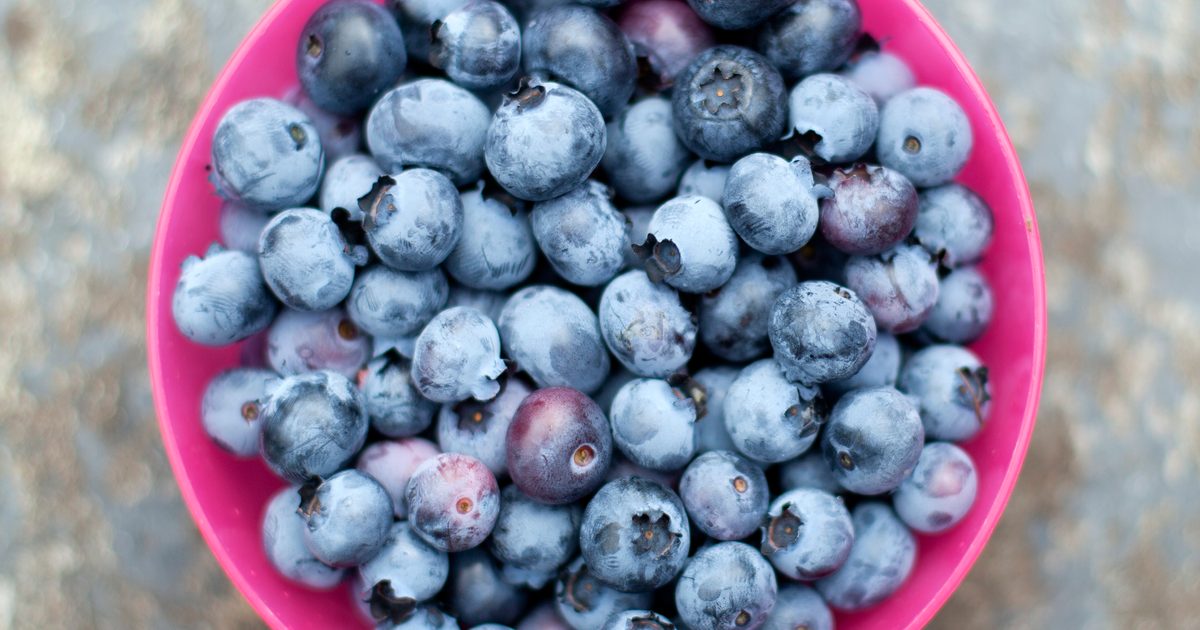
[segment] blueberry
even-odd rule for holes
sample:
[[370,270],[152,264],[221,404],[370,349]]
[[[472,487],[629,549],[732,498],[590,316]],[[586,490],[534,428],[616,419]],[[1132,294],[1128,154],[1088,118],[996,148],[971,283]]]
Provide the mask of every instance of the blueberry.
[[835,495],[841,494],[843,490],[823,456],[819,450],[815,449],[809,451],[795,459],[780,465],[780,485],[785,491],[801,488],[811,488]]
[[675,589],[675,601],[681,618],[691,630],[732,630],[738,628],[758,628],[764,624],[775,605],[778,587],[775,574],[770,565],[755,549],[741,542],[722,542],[701,550],[689,561]]
[[955,269],[940,280],[937,301],[923,325],[924,332],[941,341],[959,344],[969,343],[979,337],[990,323],[994,308],[994,301],[991,288],[987,280],[974,266]]
[[761,524],[766,513],[769,500],[769,491],[765,475],[758,465],[731,451],[710,451],[699,456],[690,463],[680,479],[679,493],[691,521],[707,535],[718,540],[736,540],[745,538],[755,532]]
[[714,44],[714,37],[712,31],[683,0],[644,0],[627,4],[619,13],[616,19],[619,27],[633,44],[644,78],[650,78],[651,87],[666,88],[672,85],[676,76],[685,69],[694,58]]
[[555,586],[554,604],[559,614],[573,630],[590,630],[601,627],[608,618],[623,611],[643,609],[650,605],[652,596],[650,592],[628,593],[614,589],[599,581],[590,572],[582,557],[574,560],[556,581]]
[[502,382],[498,395],[485,403],[469,400],[453,405],[447,404],[442,406],[437,418],[437,437],[442,451],[463,453],[479,459],[497,476],[507,473],[505,442],[507,432],[521,403],[533,391],[522,379],[509,375]]
[[403,438],[396,440],[388,440],[376,442],[366,447],[359,456],[356,467],[359,471],[376,479],[384,488],[392,499],[394,515],[402,520],[407,517],[408,511],[405,490],[413,472],[425,461],[437,455],[440,451],[432,442],[419,438]]
[[317,559],[330,566],[345,567],[360,565],[375,556],[387,540],[392,521],[392,501],[381,485],[371,477],[352,469],[339,472],[326,479],[314,479],[300,489],[300,512],[305,517],[306,528],[304,532],[305,544]]
[[228,249],[241,251],[251,254],[257,255],[259,236],[271,218],[269,215],[236,201],[224,200],[221,206],[219,224],[220,242]]
[[487,622],[513,623],[525,607],[526,592],[504,581],[501,572],[492,558],[483,549],[473,549],[453,556],[451,578],[446,594],[450,609],[465,626]]
[[435,402],[455,403],[472,397],[483,402],[492,398],[500,391],[497,380],[506,367],[500,356],[500,337],[492,321],[476,309],[467,307],[453,307],[443,311],[433,318],[420,334],[415,344],[412,362],[412,379],[421,395]]
[[358,274],[347,301],[347,313],[353,322],[370,334],[386,337],[396,337],[417,334],[445,304],[448,298],[449,288],[445,276],[439,269],[411,272],[397,271],[384,266],[373,266]]
[[429,60],[433,42],[431,34],[435,22],[443,19],[452,12],[468,4],[470,0],[389,0],[389,4],[396,13],[404,35],[404,41],[409,56],[415,60]]
[[899,343],[894,336],[886,332],[880,332],[877,336],[874,350],[871,356],[858,372],[848,378],[824,384],[826,391],[840,395],[856,389],[884,386],[895,386],[900,370],[902,356]]
[[819,593],[807,586],[796,584],[789,584],[779,588],[776,605],[766,623],[762,626],[762,630],[793,630],[797,629],[814,630],[834,630],[835,625],[831,611]]
[[[727,45],[710,48],[695,59],[678,77],[673,96],[673,118],[677,134],[690,149],[703,158],[720,162],[731,162],[744,155],[758,150],[783,135],[786,122],[786,93],[783,79],[766,58],[748,49]],[[738,1],[738,5],[751,6],[756,3]],[[711,2],[715,0],[692,0],[694,6],[698,2]]]
[[804,157],[798,156],[789,162],[777,156],[764,153],[755,153],[738,160],[730,171],[721,200],[733,228],[746,243],[758,251],[769,254],[787,254],[800,249],[811,239],[818,225],[818,192],[814,185],[811,165]]
[[340,158],[332,162],[326,171],[322,182],[319,197],[320,210],[332,216],[335,209],[342,209],[348,213],[348,218],[353,221],[361,221],[364,215],[359,205],[359,199],[369,194],[377,180],[385,174],[371,156],[355,153]]
[[882,107],[876,148],[879,161],[885,166],[901,173],[919,187],[933,187],[949,182],[964,166],[972,150],[973,138],[970,122],[961,106],[945,93],[935,88],[917,87],[895,95]]
[[534,204],[530,219],[534,236],[540,248],[556,273],[570,283],[587,286],[595,286],[610,280],[621,268],[630,245],[623,215],[613,206],[608,189],[598,182],[590,180],[559,197]]
[[703,20],[721,29],[730,30],[744,29],[758,25],[789,5],[794,0],[688,0],[689,4]]
[[705,413],[698,418],[696,426],[697,453],[719,450],[733,450],[735,447],[725,426],[723,410],[725,397],[729,388],[738,376],[740,369],[732,366],[712,366],[696,372],[692,378],[693,382],[703,388]]
[[843,252],[856,255],[872,255],[881,253],[902,242],[912,230],[917,220],[918,200],[916,190],[908,179],[895,171],[882,167],[859,164],[835,170],[828,183],[834,195],[822,201],[820,215],[821,231],[827,242]]
[[274,210],[300,205],[308,201],[318,190],[325,158],[317,130],[308,116],[293,107],[275,99],[258,98],[238,102],[223,115],[213,136],[210,179],[222,197],[241,201],[256,208]]
[[364,212],[363,225],[369,244],[384,264],[394,269],[404,271],[422,271],[432,269],[444,261],[455,247],[463,230],[464,214],[463,205],[458,192],[450,180],[436,171],[418,167],[395,175],[380,178],[369,195],[359,202]]
[[975,500],[978,482],[975,464],[968,454],[955,445],[945,442],[929,442],[924,448],[913,472],[896,490],[893,499],[895,510],[902,521],[913,530],[928,534],[941,533],[958,523],[970,509]]
[[313,477],[330,475],[343,467],[363,446],[369,426],[361,394],[347,378],[331,371],[318,371],[284,378],[269,393],[261,411],[263,422],[261,443],[264,460],[277,474],[294,483],[302,483]]
[[311,121],[316,130],[325,154],[326,164],[340,158],[360,151],[362,140],[362,126],[359,117],[345,117],[328,112],[317,106],[300,86],[296,86],[285,98],[285,101],[306,115]]
[[359,566],[358,584],[361,588],[358,597],[367,600],[373,617],[378,621],[410,615],[419,603],[433,598],[445,585],[449,572],[449,563],[447,554],[430,546],[416,534],[409,522],[401,521],[392,524],[383,545],[374,557]]
[[847,262],[845,272],[848,287],[860,296],[874,317],[878,328],[895,334],[910,332],[919,328],[932,311],[938,299],[939,283],[936,264],[926,250],[916,245],[900,245],[877,256],[869,257],[854,256]]
[[284,577],[313,589],[324,590],[332,589],[340,583],[343,577],[343,570],[329,566],[321,562],[309,551],[304,542],[305,520],[297,511],[300,499],[297,487],[288,486],[275,493],[267,504],[261,527],[263,548],[270,563]]
[[578,91],[559,83],[525,80],[517,91],[507,97],[495,114],[487,133],[485,158],[489,172],[510,193],[519,198],[534,201],[545,201],[567,193],[584,182],[600,162],[606,149],[606,131],[603,117],[594,104]]
[[634,104],[621,112],[607,127],[607,149],[601,163],[615,191],[623,198],[634,203],[649,203],[661,200],[673,191],[682,173],[690,161],[690,154],[674,133],[670,100],[660,97],[649,97]]
[[622,387],[613,400],[610,416],[614,442],[623,454],[636,464],[655,470],[677,470],[683,468],[692,458],[695,448],[694,428],[697,412],[695,401],[662,379],[634,379]]
[[490,548],[494,557],[505,565],[506,570],[510,567],[543,574],[549,578],[575,555],[578,544],[578,535],[582,513],[577,505],[547,506],[534,500],[523,493],[515,486],[507,486],[502,493],[500,514],[492,535]]
[[849,79],[870,95],[880,105],[887,102],[890,98],[915,86],[916,81],[912,71],[902,59],[890,53],[882,51],[867,51],[852,59],[841,74]]
[[535,608],[522,619],[520,623],[516,626],[516,630],[571,630],[571,628],[560,618],[555,609],[548,601]]
[[871,356],[877,334],[875,321],[864,304],[853,292],[831,282],[818,280],[803,282],[782,294],[773,307],[768,330],[775,357],[781,364],[788,378],[811,384],[817,384],[847,378],[858,372]]
[[740,452],[759,462],[779,463],[794,458],[811,447],[824,419],[825,406],[818,389],[793,383],[786,378],[779,362],[773,359],[763,359],[744,368],[729,388],[724,401],[723,418],[733,443]]
[[787,77],[792,79],[834,70],[846,62],[854,51],[862,28],[862,16],[856,0],[807,0],[794,3],[774,19],[767,21],[760,34],[759,47],[771,62]]
[[783,493],[771,503],[767,521],[762,529],[762,552],[780,573],[792,579],[810,581],[826,576],[837,570],[846,561],[854,540],[854,531],[849,513],[841,499],[821,490],[810,488],[798,488]]
[[794,87],[789,97],[790,127],[806,144],[811,146],[814,154],[826,162],[837,163],[850,162],[863,156],[874,142],[878,129],[879,115],[876,103],[868,94],[848,79],[835,74],[816,74],[806,78]]
[[738,244],[736,236],[719,204],[714,200],[701,196],[675,197],[658,208],[652,217],[646,242],[639,246],[639,254],[647,257],[647,273],[656,281],[660,279],[680,291],[698,293],[714,290],[725,284],[733,274],[737,262]]
[[728,361],[739,362],[752,360],[761,356],[769,349],[768,326],[771,309],[779,295],[797,283],[795,271],[785,258],[754,253],[742,257],[729,281],[722,287],[706,294],[701,301],[699,312],[699,329],[701,340],[717,356]]
[[540,74],[573,87],[592,101],[603,115],[611,116],[627,103],[634,92],[637,75],[637,64],[631,43],[612,20],[595,9],[576,5],[560,5],[535,12],[526,24],[523,43],[524,65],[527,72],[536,75]]
[[971,351],[963,347],[948,345],[934,345],[912,355],[905,364],[898,381],[898,388],[916,401],[928,438],[936,440],[961,441],[971,438],[981,429],[990,408],[990,395],[987,369]]
[[601,332],[610,350],[622,365],[639,376],[664,379],[686,364],[694,351],[697,328],[692,315],[682,307],[677,294],[669,287],[652,283],[644,271],[629,271],[612,280],[602,294],[598,310]]
[[294,208],[276,214],[260,234],[258,253],[263,278],[276,296],[287,306],[297,310],[320,311],[332,308],[344,299],[349,292],[354,279],[356,266],[367,263],[367,253],[364,248],[350,245],[329,216],[314,208]]
[[490,117],[488,106],[466,90],[442,79],[418,79],[401,85],[384,94],[372,108],[366,120],[366,140],[372,154],[382,168],[393,173],[409,167],[421,167],[440,171],[459,185],[467,185],[478,180],[484,168],[483,156]]
[[686,169],[681,177],[677,191],[678,196],[702,195],[720,203],[723,199],[724,192],[731,169],[730,165],[712,163],[707,160],[702,159],[694,162]]
[[359,377],[366,410],[373,428],[388,437],[407,437],[423,432],[432,422],[437,406],[421,395],[412,379],[409,361],[400,358],[386,355],[372,360]]
[[535,285],[517,291],[507,302],[497,323],[506,354],[541,387],[570,386],[590,394],[600,388],[610,371],[610,359],[602,338],[596,314],[578,297],[562,289],[544,285]]
[[536,261],[536,245],[528,215],[492,196],[484,197],[482,185],[461,194],[464,217],[462,236],[445,262],[446,271],[458,282],[470,288],[490,290],[505,290],[525,280],[533,272]]
[[454,618],[430,605],[422,605],[417,608],[415,612],[402,618],[394,619],[387,619],[376,624],[377,630],[459,630],[459,626]]
[[179,331],[190,340],[207,345],[224,345],[245,339],[267,328],[279,307],[263,282],[258,260],[252,255],[236,250],[225,250],[214,244],[203,258],[189,256],[184,262],[172,299],[172,314]]
[[457,84],[472,90],[485,90],[505,84],[515,76],[520,67],[521,53],[521,33],[516,18],[501,4],[491,0],[473,0],[447,14],[432,25],[431,65],[441,69]]
[[879,495],[895,489],[912,470],[920,454],[925,434],[916,406],[903,394],[890,387],[878,387],[853,391],[842,398],[834,407],[822,438],[822,451],[839,484],[849,491],[866,495]]
[[296,62],[300,83],[315,104],[332,113],[346,115],[358,113],[373,103],[377,97],[403,74],[407,61],[404,40],[396,20],[380,5],[364,0],[336,0],[319,8],[306,23],[297,45]]
[[[656,208],[655,206],[637,206],[622,210],[626,220],[626,230],[629,244],[644,243],[649,232],[649,224]],[[625,268],[641,267],[643,263],[641,256],[631,247],[627,247],[624,252]]]
[[371,343],[369,338],[362,334],[341,308],[318,312],[308,312],[285,309],[278,315],[267,334],[267,360],[274,370],[285,376],[320,370],[330,370],[352,379],[371,356]]
[[650,610],[627,610],[613,615],[601,626],[601,630],[674,630],[675,626],[665,617]]
[[603,481],[612,457],[612,439],[611,430],[602,410],[589,398],[578,390],[562,387],[539,389],[523,400],[506,437],[508,471],[515,485],[525,494],[540,502],[555,505],[571,503],[594,491]]
[[201,404],[201,420],[206,433],[221,447],[241,457],[258,455],[261,430],[261,407],[269,387],[274,385],[278,377],[270,370],[247,368],[235,368],[221,373],[212,379],[207,386]]
[[432,546],[443,551],[458,552],[478,546],[490,534],[498,516],[500,499],[498,486],[494,476],[480,460],[458,453],[444,453],[427,460],[412,473],[406,492],[410,521],[418,535]]
[[979,260],[992,239],[994,223],[991,209],[983,199],[962,185],[948,184],[922,192],[919,199],[919,208],[914,234],[919,242],[937,256],[944,265],[952,268],[973,263]]
[[837,572],[818,581],[816,588],[832,608],[848,611],[856,611],[871,607],[890,596],[905,582],[915,563],[916,541],[887,505],[880,503],[862,503],[853,510],[852,518],[855,534],[855,541],[847,560]]
[[580,550],[592,576],[615,589],[628,592],[652,590],[666,585],[684,568],[690,544],[690,531],[683,504],[676,494],[659,484],[639,477],[630,477],[610,482],[601,488],[586,507],[580,534]]
[[461,306],[475,308],[494,321],[498,320],[501,312],[508,299],[508,295],[496,291],[471,289],[459,285],[451,286],[447,308]]

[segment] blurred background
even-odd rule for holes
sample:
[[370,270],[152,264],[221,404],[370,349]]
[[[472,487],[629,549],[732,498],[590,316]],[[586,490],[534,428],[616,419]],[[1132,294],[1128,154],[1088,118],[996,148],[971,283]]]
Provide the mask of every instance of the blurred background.
[[[1041,415],[1023,477],[995,536],[969,577],[932,626],[936,628],[1200,628],[1200,389],[1188,386],[1200,376],[1200,61],[1200,4],[1192,0],[927,0],[927,4],[971,60],[999,107],[1028,172],[1046,248],[1051,339]],[[0,628],[236,628],[262,625],[210,556],[185,510],[161,449],[144,362],[143,307],[147,259],[164,184],[183,133],[208,85],[270,0],[0,0],[0,620]]]

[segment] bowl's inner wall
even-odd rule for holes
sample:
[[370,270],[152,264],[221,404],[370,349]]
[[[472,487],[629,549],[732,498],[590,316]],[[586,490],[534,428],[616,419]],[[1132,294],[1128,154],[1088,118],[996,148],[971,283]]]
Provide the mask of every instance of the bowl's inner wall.
[[[324,628],[362,622],[352,608],[346,587],[322,594],[292,584],[273,571],[262,550],[258,523],[268,496],[283,484],[259,460],[239,461],[215,446],[204,434],[199,419],[199,402],[207,382],[216,373],[239,363],[240,347],[204,348],[181,337],[171,320],[169,301],[184,257],[202,253],[216,238],[219,201],[207,180],[211,134],[222,113],[239,100],[260,96],[282,96],[297,84],[292,52],[305,20],[325,0],[285,0],[273,6],[232,59],[204,103],[180,153],[160,219],[151,268],[148,311],[149,361],[163,438],[186,502],[217,558],[252,605],[273,627]],[[990,367],[993,405],[989,421],[980,435],[965,447],[979,465],[978,503],[962,523],[941,537],[921,537],[918,561],[912,577],[898,593],[877,608],[855,615],[839,615],[838,628],[890,628],[919,625],[928,620],[956,587],[982,549],[1007,501],[1032,430],[1044,351],[1044,292],[1040,252],[1031,206],[1015,155],[988,99],[957,52],[946,47],[950,42],[915,0],[861,0],[867,30],[912,66],[921,84],[939,87],[958,99],[972,120],[976,148],[959,180],[987,200],[996,215],[996,237],[983,267],[996,292],[995,322],[973,347]]]

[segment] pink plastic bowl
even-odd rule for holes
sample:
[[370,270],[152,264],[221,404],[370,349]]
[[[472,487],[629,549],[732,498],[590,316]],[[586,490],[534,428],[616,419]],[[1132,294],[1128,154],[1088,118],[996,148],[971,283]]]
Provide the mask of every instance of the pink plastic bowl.
[[[206,438],[199,419],[200,398],[211,376],[239,362],[238,347],[206,348],[189,342],[177,330],[171,318],[171,299],[184,257],[202,252],[217,238],[219,201],[206,178],[212,133],[221,115],[238,100],[260,96],[281,96],[297,84],[293,49],[306,20],[325,0],[280,0],[270,9],[238,49],[206,97],[187,134],[169,182],[153,248],[148,285],[147,322],[149,368],[163,441],[184,499],[206,541],[230,578],[264,620],[274,628],[324,628],[362,625],[345,588],[321,594],[295,585],[280,577],[269,564],[260,544],[260,518],[269,495],[284,484],[259,461],[237,461]],[[959,51],[917,0],[861,0],[867,30],[912,66],[920,84],[937,86],[958,99],[970,117],[976,141],[971,160],[958,180],[980,194],[995,210],[996,237],[982,268],[995,288],[997,317],[974,349],[990,367],[993,404],[990,420],[980,435],[965,447],[979,466],[978,501],[965,520],[943,536],[920,538],[916,569],[906,584],[883,604],[864,613],[837,615],[839,629],[916,628],[928,622],[959,585],[987,542],[1012,492],[1032,434],[1042,382],[1046,341],[1046,311],[1043,264],[1034,211],[1018,159],[991,100]]]

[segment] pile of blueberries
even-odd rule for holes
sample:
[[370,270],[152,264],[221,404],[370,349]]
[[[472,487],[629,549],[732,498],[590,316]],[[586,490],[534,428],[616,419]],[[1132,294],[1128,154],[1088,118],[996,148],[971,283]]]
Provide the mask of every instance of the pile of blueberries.
[[976,194],[951,181],[971,155],[972,131],[962,107],[940,90],[917,86],[906,64],[863,33],[856,0],[392,0],[334,0],[312,14],[295,48],[301,89],[284,100],[257,97],[229,108],[213,136],[210,177],[222,198],[221,244],[185,262],[172,302],[178,330],[200,345],[242,344],[245,366],[219,374],[207,388],[200,411],[207,434],[236,456],[259,456],[288,483],[267,505],[262,534],[267,557],[284,577],[324,590],[348,580],[359,610],[383,628],[442,628],[832,628],[831,609],[854,611],[875,605],[900,587],[915,565],[916,537],[950,529],[969,512],[978,486],[975,465],[957,445],[978,433],[990,407],[986,367],[964,345],[981,335],[994,312],[991,288],[976,267],[993,234],[992,212]]

